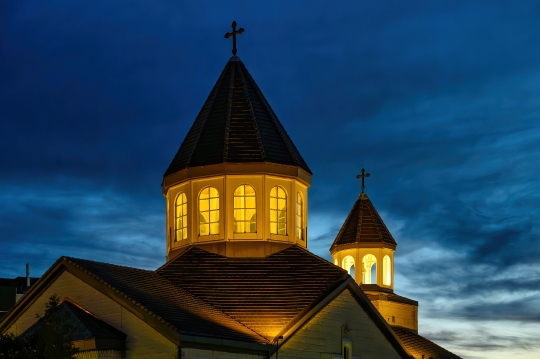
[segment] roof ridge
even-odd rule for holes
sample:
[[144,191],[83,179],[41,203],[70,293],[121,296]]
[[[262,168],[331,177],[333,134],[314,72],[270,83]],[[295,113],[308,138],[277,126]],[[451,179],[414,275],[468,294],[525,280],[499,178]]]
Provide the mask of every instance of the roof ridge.
[[232,62],[228,62],[226,66],[230,66],[230,74],[228,90],[228,101],[227,112],[225,122],[223,157],[223,161],[226,162],[228,161],[228,157],[230,128],[231,115],[232,111],[234,84],[235,76],[236,72],[236,68],[235,64],[237,61]]
[[355,208],[359,202],[360,196],[359,196],[353,204],[353,206],[351,210],[348,214],[335,239],[331,247],[331,249],[335,246],[339,244],[339,240],[341,236],[346,229],[346,225],[351,219],[355,211]]
[[[357,226],[357,232],[355,238],[355,242],[358,243],[360,242],[362,231],[363,218],[362,201],[362,194],[360,194],[357,200],[358,204],[358,210],[359,212],[358,217],[359,215]],[[366,197],[367,199],[367,194]]]
[[[261,101],[263,105],[269,112],[271,121],[270,121],[275,128],[277,133],[281,138],[285,145],[285,147],[291,159],[296,166],[300,165],[296,160],[291,151],[288,144],[288,139],[292,144],[292,140],[285,138],[284,137],[281,130],[276,121],[277,120],[277,116],[264,96],[257,83],[252,79],[254,89],[257,94],[263,101]],[[251,78],[251,75],[249,73],[246,67],[246,71]]]
[[253,124],[256,130],[256,136],[258,141],[259,147],[261,151],[263,160],[266,160],[266,153],[263,146],[261,137],[260,136],[260,132],[258,126],[257,120],[254,112],[252,102],[247,88],[247,84],[241,67],[240,65],[240,70],[239,72],[245,94],[248,100],[248,102],[252,115],[253,120]]
[[[187,167],[190,167],[192,157],[195,152],[195,149],[198,144],[201,137],[203,133],[208,119],[215,104],[215,99],[216,101],[218,91],[213,90],[218,90],[221,85],[224,76],[224,72],[222,72],[212,90],[209,97],[212,96],[210,105],[206,115],[202,121],[201,127],[197,135],[197,137],[193,146],[193,149],[189,155],[189,157],[187,160]],[[194,127],[197,121],[195,120],[190,128],[187,133],[188,134],[190,133],[192,128]],[[205,105],[209,98],[208,97],[199,113],[200,115],[203,111]],[[199,115],[195,118],[197,119]],[[181,147],[180,148],[178,151],[180,151]],[[173,160],[174,162],[174,157]]]
[[105,264],[111,266],[119,267],[123,268],[127,268],[140,271],[149,272],[153,272],[153,270],[144,269],[122,265],[110,263],[103,262],[92,260],[85,259],[67,256],[61,256],[61,258],[64,258],[70,260],[75,260],[88,262],[101,264]]
[[376,209],[373,204],[366,195],[367,202],[369,210],[372,212],[372,215],[376,216],[380,223],[376,226],[377,229],[379,233],[380,238],[383,239],[383,233],[380,227],[382,224],[382,226],[386,231],[389,235],[391,239],[395,242],[395,240],[392,235],[388,228]]
[[[325,264],[335,266],[333,263],[324,258],[317,255],[302,247],[296,244],[294,244],[291,246],[286,248],[272,254],[273,255],[274,255],[289,249],[298,249],[310,255],[311,256],[324,262]],[[344,269],[338,266],[337,266],[339,269],[346,273],[346,276],[349,275]]]

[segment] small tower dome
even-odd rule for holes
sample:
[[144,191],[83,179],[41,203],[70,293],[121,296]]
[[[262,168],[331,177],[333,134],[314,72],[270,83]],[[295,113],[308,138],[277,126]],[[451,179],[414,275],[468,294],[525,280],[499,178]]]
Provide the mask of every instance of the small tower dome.
[[393,290],[394,282],[394,272],[393,268],[394,254],[397,244],[370,200],[365,193],[361,193],[357,199],[330,249],[334,263],[348,271],[358,284],[362,286],[369,285],[374,289],[378,287]]
[[381,314],[390,324],[418,330],[418,302],[398,295],[394,293],[394,255],[397,244],[393,237],[364,190],[364,178],[371,176],[362,169],[362,175],[358,175],[357,178],[362,178],[362,192],[358,197],[332,245],[330,251],[334,264],[346,270],[354,279]]

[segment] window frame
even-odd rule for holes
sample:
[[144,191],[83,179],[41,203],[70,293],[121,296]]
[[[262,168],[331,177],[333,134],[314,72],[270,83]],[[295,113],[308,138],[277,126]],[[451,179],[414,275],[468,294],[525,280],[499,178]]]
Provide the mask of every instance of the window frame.
[[[269,195],[269,231],[271,235],[287,236],[287,216],[288,210],[287,193],[283,187],[279,186],[275,186],[271,188]],[[280,211],[279,205],[280,201],[284,201],[285,204]],[[276,223],[276,229],[274,233],[272,224]],[[273,208],[273,200],[275,200],[276,208]],[[272,220],[273,216],[273,213],[275,213],[275,221]],[[276,190],[276,194],[277,195],[273,196],[273,191]],[[280,197],[280,190],[283,194],[283,197]],[[284,213],[283,217],[280,213]]]
[[[198,198],[198,206],[199,218],[199,236],[211,236],[220,234],[220,219],[220,199],[219,192],[216,187],[210,186],[205,186],[200,192]],[[202,225],[208,225],[208,233],[204,234],[202,233],[201,228]],[[202,206],[203,201],[208,201],[207,205],[205,206],[206,210],[202,210],[203,204]],[[204,193],[208,188],[208,198],[202,198]],[[216,220],[212,221],[212,212],[216,213]],[[203,224],[201,220],[203,217],[208,221]],[[212,196],[212,190],[214,190],[217,196]],[[213,208],[212,203],[217,204],[217,207]],[[208,213],[207,217],[202,213]],[[217,232],[214,232],[213,229],[217,229]]]
[[[176,197],[174,207],[175,205],[175,236],[174,240],[177,242],[188,238],[188,229],[189,225],[188,218],[188,203],[187,196],[185,192],[180,192]],[[178,207],[182,207],[182,213],[179,215]],[[179,219],[182,224],[181,230],[178,227]],[[178,238],[179,231],[183,232],[182,233],[182,238]],[[179,199],[183,200],[181,204],[178,203]]]
[[[233,195],[233,234],[257,234],[257,195],[254,187],[248,184],[241,184],[234,190]],[[253,198],[254,207],[247,208],[247,203],[246,198]],[[238,221],[244,223],[244,231],[237,231],[237,225]],[[237,211],[243,211],[244,220],[238,220],[236,215]],[[254,210],[254,214],[252,215],[250,219],[247,219],[246,212],[250,210]],[[248,187],[253,191],[253,195],[247,196],[246,193],[246,187]],[[243,203],[241,207],[237,207],[237,198],[242,199],[242,203]],[[237,191],[243,186],[243,192],[241,195],[237,195]],[[251,227],[253,222],[254,222],[255,231],[251,231]],[[254,221],[250,220],[254,217]]]
[[297,192],[295,210],[296,214],[295,233],[296,239],[301,239],[299,240],[305,241],[304,218],[304,201],[301,192]]
[[392,261],[389,255],[385,255],[383,258],[383,285],[387,286],[391,286],[392,284]]

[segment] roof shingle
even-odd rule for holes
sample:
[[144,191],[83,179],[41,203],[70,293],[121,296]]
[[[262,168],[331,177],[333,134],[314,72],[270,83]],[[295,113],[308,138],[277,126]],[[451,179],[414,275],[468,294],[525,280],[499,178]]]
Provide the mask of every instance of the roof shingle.
[[316,301],[325,293],[342,283],[349,276],[345,271],[297,246],[293,246],[264,258],[230,258],[193,247],[156,271],[161,275],[222,311],[270,340],[304,309]]
[[267,162],[298,167],[311,174],[309,168],[244,65],[237,56],[233,56],[226,65],[175,156],[164,175],[167,176],[187,168],[217,164],[228,162],[240,163],[251,162]]
[[362,193],[357,199],[344,223],[330,249],[332,253],[336,246],[357,243],[383,243],[396,246],[397,244],[373,205],[365,193]]
[[421,336],[415,330],[397,326],[393,326],[391,327],[404,345],[407,351],[408,351],[417,359],[461,359],[460,357],[429,340]]

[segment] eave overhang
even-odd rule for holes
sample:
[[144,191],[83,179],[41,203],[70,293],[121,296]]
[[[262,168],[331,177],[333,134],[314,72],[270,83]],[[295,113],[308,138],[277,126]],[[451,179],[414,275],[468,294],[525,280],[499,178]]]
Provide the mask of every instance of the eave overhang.
[[63,272],[68,272],[119,304],[154,329],[160,333],[178,347],[192,348],[210,347],[224,351],[238,353],[265,355],[274,351],[275,346],[268,344],[210,337],[206,336],[188,335],[179,333],[177,328],[163,318],[158,316],[140,303],[126,295],[106,282],[98,278],[70,261],[65,257],[61,257],[44,274],[0,321],[0,334],[4,334],[17,320],[43,293]]
[[296,166],[283,165],[267,162],[235,163],[228,162],[219,164],[187,168],[164,177],[162,184],[163,195],[166,195],[169,188],[173,186],[188,180],[215,176],[230,175],[272,175],[291,178],[298,180],[306,186],[310,187],[312,175],[301,168]]

